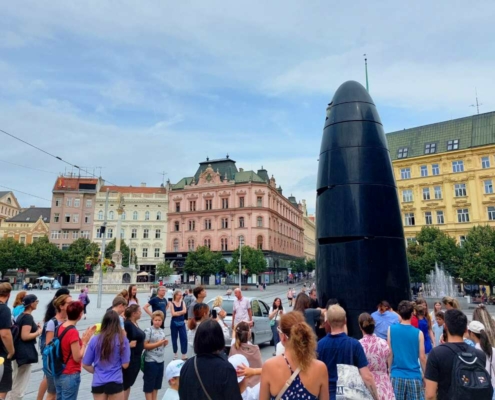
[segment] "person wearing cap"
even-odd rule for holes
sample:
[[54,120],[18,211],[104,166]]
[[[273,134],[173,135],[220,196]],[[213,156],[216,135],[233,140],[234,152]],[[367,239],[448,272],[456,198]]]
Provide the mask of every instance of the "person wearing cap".
[[[236,354],[228,358],[228,360],[236,370],[237,374],[237,378],[239,387],[243,400],[255,400],[259,399],[260,385],[259,383],[252,388],[248,387],[246,377],[256,375],[261,375],[261,368],[249,368],[249,363],[246,357],[240,354]],[[250,371],[251,375],[248,375],[247,371]],[[256,371],[253,373],[251,372]]]
[[12,390],[9,397],[13,400],[21,400],[24,396],[29,380],[32,364],[38,363],[38,353],[36,347],[36,341],[42,332],[42,328],[40,324],[36,324],[32,316],[32,312],[36,310],[39,302],[37,296],[28,293],[23,300],[24,312],[17,317],[16,324],[19,328],[19,339],[14,343],[15,349],[16,359],[13,364],[13,381]]
[[163,400],[180,400],[179,393],[179,389],[180,373],[181,369],[185,362],[185,360],[172,360],[167,366],[165,372],[165,376],[168,383],[169,387],[166,391],[162,399]]
[[495,353],[495,348],[492,347],[484,325],[484,324],[479,321],[471,321],[467,326],[469,338],[475,343],[475,348],[481,350],[485,353],[486,357],[486,369],[490,375],[492,380],[492,385],[495,389],[495,361],[494,357]]

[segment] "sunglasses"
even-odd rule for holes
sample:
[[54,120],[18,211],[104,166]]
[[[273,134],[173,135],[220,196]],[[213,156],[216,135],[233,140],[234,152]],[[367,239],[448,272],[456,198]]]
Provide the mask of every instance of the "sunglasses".
[[287,337],[288,339],[288,336],[279,328],[281,327],[277,327],[277,329],[278,333],[283,335]]

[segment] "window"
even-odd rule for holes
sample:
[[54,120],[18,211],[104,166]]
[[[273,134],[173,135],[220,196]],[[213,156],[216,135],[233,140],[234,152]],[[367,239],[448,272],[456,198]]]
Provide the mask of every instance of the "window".
[[195,242],[194,239],[189,239],[188,242],[188,250],[190,251],[194,251],[195,246]]
[[205,219],[204,222],[205,222],[204,229],[207,230],[211,230],[212,228],[211,219]]
[[427,177],[428,175],[428,169],[426,165],[422,165],[420,168],[421,177]]
[[262,237],[261,235],[257,237],[257,249],[262,250],[263,248],[263,235]]
[[210,249],[211,249],[211,240],[209,239],[205,239],[204,242],[204,246]]
[[160,211],[158,211],[156,215],[156,220],[159,220],[157,221],[161,220],[162,215]]
[[176,202],[175,204],[175,208],[176,212],[180,212],[180,207],[181,209],[180,204],[180,202]]
[[112,211],[109,212],[109,218],[108,216],[109,220],[113,220],[114,218],[114,212]]
[[61,250],[63,251],[67,251],[70,245],[66,243],[65,243],[61,245]]
[[492,180],[485,180],[484,182],[484,186],[485,194],[493,194],[493,189]]
[[239,217],[239,226],[240,228],[244,228],[245,226],[245,224],[244,217]]
[[61,198],[57,198],[55,201],[55,206],[57,207],[61,206],[62,202],[62,199]]
[[156,229],[155,232],[155,239],[160,239],[161,237],[161,231],[160,229]]
[[196,201],[190,201],[189,204],[189,210],[191,211],[195,211],[196,209]]
[[438,211],[436,212],[437,218],[437,224],[443,224],[445,223],[444,218],[444,212],[442,211]]
[[452,169],[454,173],[464,172],[464,165],[462,160],[459,161],[453,161],[452,164]]
[[124,212],[122,212],[120,219],[123,220],[127,219],[126,218],[126,213]]
[[227,229],[228,227],[228,218],[222,218],[221,221],[221,225],[222,229]]
[[401,171],[401,179],[410,179],[411,177],[410,168],[402,168]]
[[145,214],[145,219],[146,221],[150,220],[150,215],[149,211],[146,211]]
[[263,227],[263,219],[260,215],[258,218],[257,216],[257,227]]
[[68,197],[66,200],[66,204],[68,207],[72,207],[72,198]]
[[120,234],[120,238],[123,239],[125,238],[125,232],[124,228],[121,228]]
[[432,164],[432,175],[436,176],[440,174],[439,169],[439,164]]
[[490,166],[490,158],[487,156],[481,158],[482,163],[482,167],[483,169],[491,167]]
[[425,149],[424,154],[432,154],[436,153],[436,143],[426,143],[425,145]]
[[173,244],[173,250],[174,252],[178,252],[179,250],[179,241],[178,239],[174,239]]
[[78,223],[79,221],[79,214],[73,214],[73,223]]
[[54,222],[57,223],[59,222],[60,215],[59,213],[55,213],[54,216]]
[[403,202],[412,202],[413,200],[413,195],[412,190],[408,189],[407,190],[403,190],[402,194],[403,198]]
[[133,220],[138,220],[138,213],[139,212],[135,211],[133,213]]
[[245,206],[245,200],[244,202],[245,198],[243,197],[239,197],[239,206],[240,208],[244,208]]
[[406,158],[408,155],[408,148],[406,147],[404,148],[400,148],[398,149],[398,153],[397,158],[399,159]]
[[114,229],[111,228],[107,229],[107,238],[111,239],[112,237],[113,239],[113,230]]
[[435,186],[434,189],[434,193],[435,199],[442,199],[442,190],[441,186]]
[[90,214],[85,214],[84,223],[88,224],[89,222],[90,224],[90,218],[91,218]]
[[455,190],[455,197],[466,197],[466,185],[463,183],[459,184],[455,184],[454,186]]
[[190,220],[188,223],[189,231],[194,231],[195,229],[195,222],[194,220]]
[[487,208],[488,214],[488,220],[493,221],[495,221],[495,207],[491,206]]
[[155,248],[154,251],[154,256],[155,258],[159,258],[160,256],[160,248]]
[[178,232],[180,229],[180,225],[179,221],[175,221],[174,224],[174,231]]
[[148,239],[149,237],[149,229],[144,229],[143,232],[143,239]]
[[58,231],[51,231],[51,239],[60,239],[60,233],[62,232]]
[[92,206],[92,201],[91,199],[87,199],[86,202],[86,208],[91,208]]
[[74,207],[75,207],[79,208],[80,206],[80,199],[78,198],[74,200]]
[[100,228],[97,228],[96,231],[96,238],[101,238],[102,236]]
[[212,210],[212,201],[211,199],[207,199],[206,201],[205,199],[205,209],[208,210]]
[[423,200],[430,200],[430,189],[428,188],[423,188]]
[[425,211],[425,224],[427,225],[431,225],[433,223],[432,220],[432,212],[427,211],[426,213]]
[[257,198],[257,207],[262,207],[262,198],[263,197],[259,196]]
[[460,236],[459,237],[459,243],[460,247],[464,247],[463,246],[466,240],[466,236],[462,235]]
[[71,218],[70,214],[65,214],[65,219],[63,220],[67,223],[70,223],[70,218]]
[[469,222],[469,210],[467,209],[458,209],[457,212],[458,222],[461,223]]
[[405,226],[414,226],[415,224],[415,220],[414,213],[405,213]]
[[458,150],[459,148],[459,139],[454,139],[456,140],[449,140],[447,143],[447,151]]
[[148,256],[148,248],[143,248],[142,251],[142,256],[143,258],[147,258]]
[[222,201],[222,209],[226,209],[230,208],[228,206],[228,198],[223,198]]
[[407,239],[406,237],[407,246],[414,244],[418,243],[417,242],[416,238],[414,237],[408,237]]
[[137,237],[137,229],[135,228],[133,228],[131,232],[131,239],[136,239]]
[[85,230],[87,231],[82,231],[81,233],[81,237],[87,239],[89,239],[89,231]]
[[221,241],[221,251],[227,251],[228,249],[228,239],[226,238],[222,238]]

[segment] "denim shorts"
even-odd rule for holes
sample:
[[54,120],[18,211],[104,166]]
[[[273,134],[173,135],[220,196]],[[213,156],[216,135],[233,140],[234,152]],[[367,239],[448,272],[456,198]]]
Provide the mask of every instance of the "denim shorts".
[[144,393],[150,393],[156,390],[160,390],[162,387],[162,383],[164,375],[164,362],[159,363],[155,362],[145,362],[144,366],[143,379],[143,389]]
[[76,400],[78,395],[81,378],[81,373],[76,373],[74,374],[63,374],[55,378],[54,379],[57,394],[56,396],[57,400]]

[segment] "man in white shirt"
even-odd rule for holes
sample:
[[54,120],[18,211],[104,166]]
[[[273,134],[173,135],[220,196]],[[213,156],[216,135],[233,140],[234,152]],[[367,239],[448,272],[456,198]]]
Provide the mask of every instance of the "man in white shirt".
[[233,309],[232,322],[232,331],[238,323],[243,321],[248,322],[252,327],[253,323],[252,312],[251,308],[250,301],[242,296],[241,288],[237,288],[233,291],[236,298],[234,301]]

